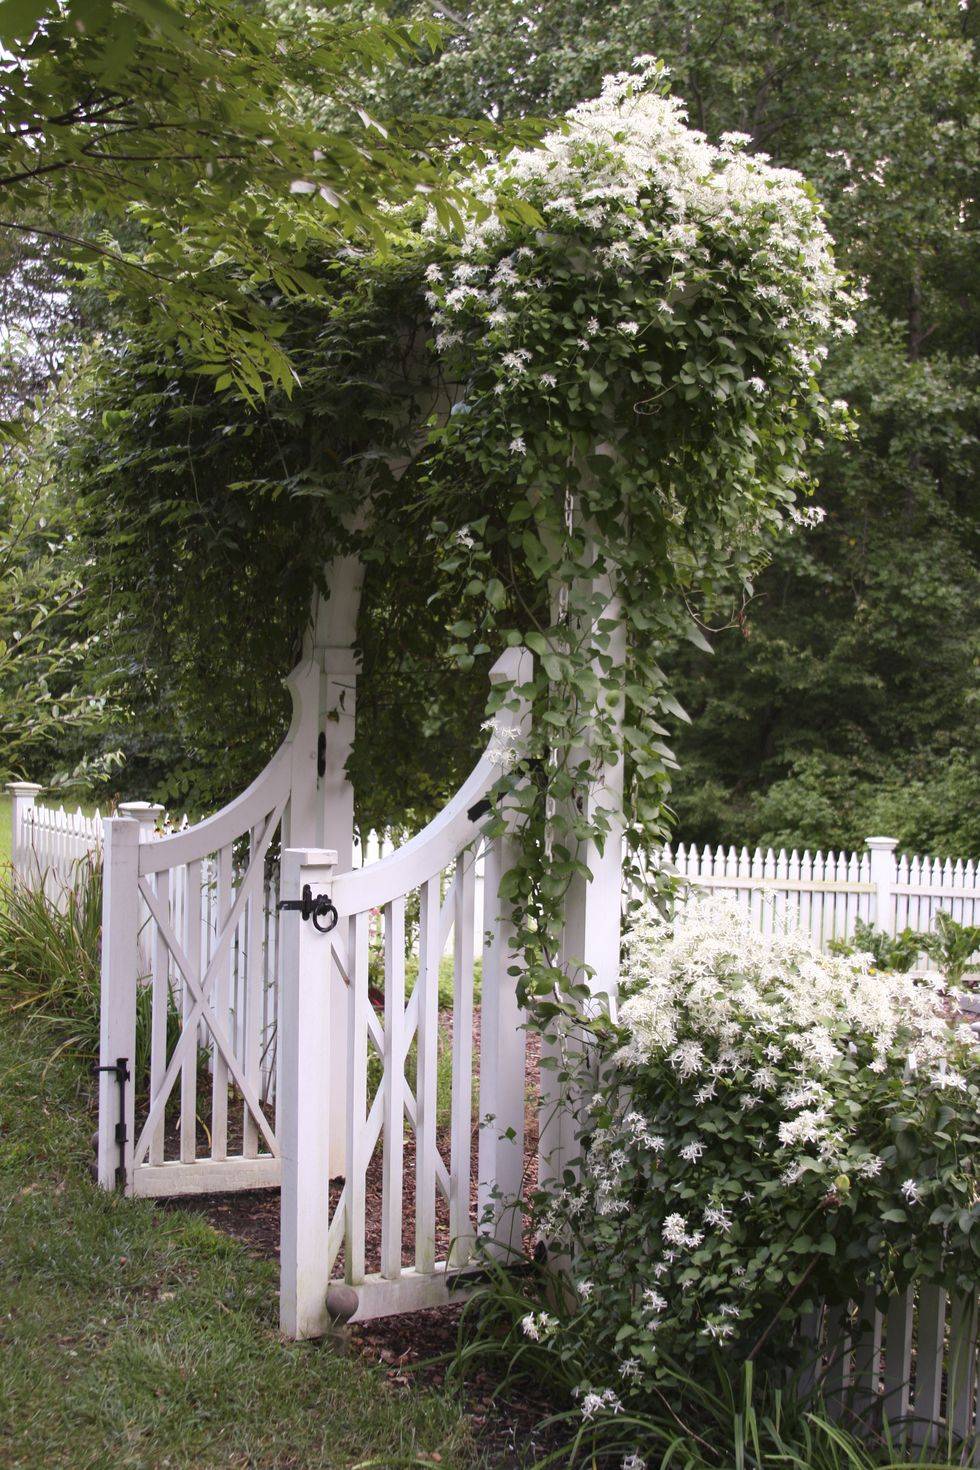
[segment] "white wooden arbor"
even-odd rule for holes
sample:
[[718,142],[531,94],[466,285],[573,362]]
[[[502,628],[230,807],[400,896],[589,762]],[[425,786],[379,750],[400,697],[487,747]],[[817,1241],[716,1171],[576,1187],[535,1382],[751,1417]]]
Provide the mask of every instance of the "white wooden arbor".
[[[520,1246],[526,1076],[525,1043],[510,920],[497,888],[513,860],[511,833],[483,843],[486,797],[501,773],[493,742],[459,791],[429,826],[390,856],[354,871],[354,804],[346,769],[354,734],[357,668],[355,638],[363,568],[348,556],[328,568],[329,596],[317,607],[301,661],[287,681],[293,700],[293,721],[280,749],[250,787],[224,809],[194,826],[149,840],[149,825],[122,816],[106,820],[98,1174],[101,1185],[151,1197],[282,1185],[281,1314],[283,1330],[295,1338],[322,1334],[331,1314],[356,1319],[437,1304],[470,1259],[478,1232],[502,1253]],[[617,839],[586,855],[597,881],[579,884],[569,897],[563,958],[570,968],[591,967],[597,987],[614,994],[619,955],[621,856]],[[448,1126],[436,1126],[440,963],[451,937],[451,1094]],[[482,843],[485,865],[479,1045],[474,1044],[474,864]],[[572,1144],[548,1098],[542,1100],[542,1175],[556,1173]],[[381,1241],[379,1262],[367,1256],[367,1171],[377,1147],[381,1156]],[[305,886],[330,901],[338,921],[327,933],[277,904],[300,897]],[[495,665],[490,678],[516,688],[530,676],[530,655],[512,648]],[[514,695],[496,717],[505,729],[527,728],[528,708]],[[612,770],[588,799],[616,802],[621,773]],[[137,1045],[149,1053],[148,1090],[137,1096]],[[411,1207],[402,1200],[407,1150],[415,1156]],[[372,1005],[371,968],[383,982],[383,1003]],[[407,919],[417,912],[418,940],[413,944]]]

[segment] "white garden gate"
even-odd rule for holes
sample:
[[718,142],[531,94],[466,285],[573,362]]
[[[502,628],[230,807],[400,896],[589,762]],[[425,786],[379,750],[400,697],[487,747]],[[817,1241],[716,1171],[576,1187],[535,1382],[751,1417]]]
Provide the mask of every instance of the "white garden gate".
[[[296,716],[284,744],[252,786],[226,808],[194,826],[149,840],[147,826],[123,817],[106,820],[99,1147],[99,1182],[137,1195],[164,1196],[282,1185],[282,1319],[291,1336],[312,1336],[326,1330],[328,1288],[332,1309],[361,1318],[431,1304],[446,1297],[447,1275],[468,1261],[480,1214],[497,1242],[521,1236],[515,1210],[523,1166],[525,1035],[517,1003],[517,979],[497,887],[510,862],[507,836],[484,842],[481,831],[509,733],[526,727],[527,707],[515,696],[499,711],[492,743],[466,782],[432,824],[387,857],[343,872],[336,851],[291,846],[304,753],[316,747],[312,682],[301,669],[293,680]],[[438,1120],[440,963],[452,933],[451,1052],[441,1071],[451,1079],[447,1119]],[[474,1065],[475,866],[479,849],[484,871],[484,935],[478,1059]],[[367,1171],[378,1144],[381,1150],[380,1260],[367,1270]],[[414,1142],[414,1191],[409,1250],[404,1246],[403,1191],[406,1119]],[[529,677],[530,655],[512,648],[493,666],[492,682],[518,685]],[[299,900],[307,884],[332,920],[278,907]],[[437,1198],[448,1202],[447,1245],[437,1260]],[[372,1005],[371,966],[384,974],[382,1015]],[[329,1180],[344,1178],[339,1200],[329,1209]],[[482,1128],[475,1130],[473,1090],[477,1074]]]

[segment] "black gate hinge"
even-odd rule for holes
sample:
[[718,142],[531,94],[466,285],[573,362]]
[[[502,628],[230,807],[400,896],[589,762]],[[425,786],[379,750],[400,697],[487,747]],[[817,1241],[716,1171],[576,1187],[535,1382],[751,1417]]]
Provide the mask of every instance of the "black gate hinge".
[[115,1171],[115,1182],[118,1188],[124,1189],[127,1181],[125,1157],[125,1149],[128,1139],[125,1118],[125,1087],[131,1076],[127,1057],[119,1057],[114,1064],[108,1064],[97,1067],[96,1071],[114,1074],[119,1090],[119,1115],[114,1130],[114,1141],[119,1149],[119,1162]]
[[338,911],[327,894],[313,895],[310,885],[306,884],[303,888],[301,898],[297,900],[281,900],[278,905],[279,910],[296,911],[300,913],[304,922],[312,919],[314,927],[321,933],[327,933],[336,927],[338,920]]

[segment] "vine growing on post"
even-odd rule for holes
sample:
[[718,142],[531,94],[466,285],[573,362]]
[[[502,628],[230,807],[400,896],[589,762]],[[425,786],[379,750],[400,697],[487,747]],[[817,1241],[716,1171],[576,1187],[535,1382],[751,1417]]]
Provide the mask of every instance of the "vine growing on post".
[[[820,516],[802,503],[810,491],[806,458],[824,434],[844,431],[846,405],[826,402],[817,378],[830,334],[853,329],[819,204],[801,177],[745,150],[748,139],[731,133],[716,146],[686,126],[682,103],[668,96],[663,64],[646,58],[631,71],[607,79],[599,98],[574,109],[538,150],[516,154],[484,170],[476,189],[489,211],[427,275],[437,352],[454,387],[451,411],[432,426],[417,515],[428,521],[439,573],[438,595],[451,585],[460,606],[452,649],[463,669],[495,645],[525,643],[537,656],[531,685],[532,735],[501,781],[522,815],[520,860],[509,876],[509,895],[516,903],[528,994],[549,997],[589,978],[563,975],[556,961],[563,895],[592,842],[599,848],[620,823],[630,861],[640,864],[663,837],[671,768],[664,717],[684,718],[658,663],[658,649],[679,632],[707,648],[697,610],[702,596],[731,586],[734,613],[778,535]],[[592,800],[603,772],[621,762],[624,773],[622,801]],[[538,225],[502,224],[498,205],[514,198],[534,207]]]

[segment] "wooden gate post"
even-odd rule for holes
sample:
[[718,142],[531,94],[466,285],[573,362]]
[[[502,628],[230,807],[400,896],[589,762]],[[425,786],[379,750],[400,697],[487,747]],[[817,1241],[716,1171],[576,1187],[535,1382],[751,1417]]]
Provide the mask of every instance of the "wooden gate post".
[[102,950],[100,1004],[98,1182],[104,1189],[120,1188],[129,1194],[132,1189],[132,1166],[134,1139],[134,1085],[138,972],[139,883],[139,854],[140,824],[123,816],[104,820]]
[[[334,965],[331,939],[294,911],[285,910],[281,917],[280,1092],[277,1101],[278,1127],[281,1155],[280,1325],[283,1333],[294,1340],[323,1336],[329,1324],[326,1301],[330,1272],[328,1251],[329,1185],[332,1164],[341,1165],[341,1158],[330,1159],[330,1080],[332,1049],[332,986]],[[286,849],[282,856],[282,897],[287,900],[299,898],[306,883],[315,895],[329,892],[338,856],[334,850]]]

